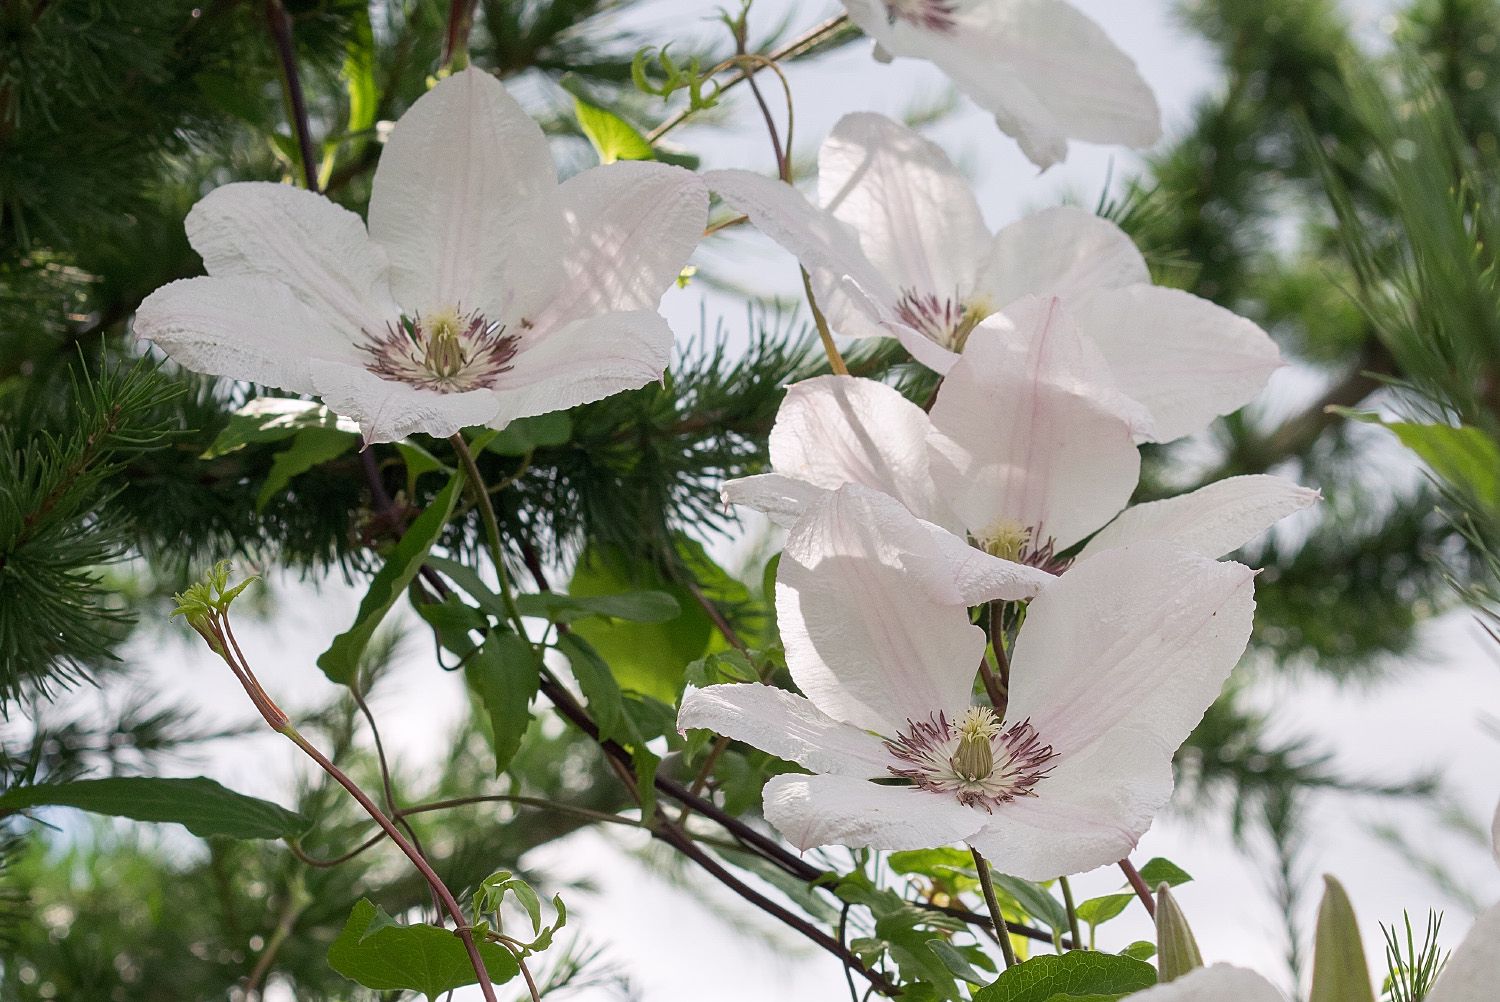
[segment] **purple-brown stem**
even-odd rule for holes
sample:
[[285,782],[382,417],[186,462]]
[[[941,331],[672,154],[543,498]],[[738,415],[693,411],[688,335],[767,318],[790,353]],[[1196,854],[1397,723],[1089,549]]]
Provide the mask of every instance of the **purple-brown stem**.
[[1131,886],[1146,908],[1150,916],[1154,919],[1156,910],[1156,906],[1153,894],[1140,873],[1128,857],[1119,861],[1119,867],[1126,877]]
[[290,19],[280,0],[265,0],[265,10],[269,29],[280,66],[290,112],[291,122],[297,140],[306,189],[315,192],[319,190],[317,168],[312,141],[308,111],[297,65]]

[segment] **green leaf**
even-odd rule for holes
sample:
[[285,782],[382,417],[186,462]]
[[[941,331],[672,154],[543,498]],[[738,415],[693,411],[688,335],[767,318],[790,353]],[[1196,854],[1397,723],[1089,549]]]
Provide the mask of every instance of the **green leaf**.
[[1154,857],[1141,867],[1139,872],[1148,887],[1155,888],[1164,883],[1172,888],[1192,881],[1192,876],[1167,859],[1160,857]]
[[599,728],[601,738],[627,742],[630,736],[625,726],[622,694],[609,666],[586,640],[573,631],[559,636],[557,646],[569,659],[573,674],[586,698],[590,714]]
[[570,623],[593,617],[651,624],[668,622],[681,616],[682,608],[673,596],[660,591],[641,591],[602,595],[581,595],[546,592],[517,596],[517,605],[523,615],[545,618],[553,622]]
[[331,647],[316,662],[329,679],[337,684],[350,685],[355,681],[359,662],[373,634],[398,599],[416,576],[451,515],[461,480],[460,476],[454,476],[426,509],[414,520],[372,582],[358,610],[353,626],[335,638]]
[[1156,953],[1156,945],[1149,941],[1140,940],[1132,943],[1119,953],[1124,956],[1143,961],[1149,961]]
[[[452,931],[428,925],[400,926],[387,917],[375,932],[367,932],[371,925],[379,922],[383,912],[367,899],[358,901],[343,929],[328,951],[328,961],[335,971],[354,982],[376,991],[415,991],[432,1000],[451,990],[478,982],[476,975],[463,943]],[[518,964],[509,952],[495,944],[481,943],[477,946],[492,982],[500,985],[518,974]]]
[[1135,893],[1118,893],[1085,900],[1077,905],[1077,913],[1080,919],[1092,925],[1099,925],[1120,915],[1136,898]]
[[527,641],[513,633],[499,633],[491,636],[465,664],[465,677],[470,687],[478,696],[488,714],[492,729],[496,776],[503,772],[517,751],[531,721],[530,704],[539,689],[539,668],[535,652]]
[[262,511],[268,502],[289,484],[294,477],[347,452],[358,443],[358,434],[343,430],[318,427],[304,429],[296,434],[290,446],[276,454],[256,500],[256,511]]
[[[727,647],[718,636],[713,623],[690,588],[605,547],[589,547],[580,558],[568,591],[575,597],[604,595],[648,589],[673,596],[680,607],[678,616],[652,624],[592,622],[580,623],[576,631],[588,639],[612,668],[621,686],[674,704],[681,689],[685,666],[716,647]],[[685,574],[691,577],[704,597],[724,608],[749,602],[748,591],[707,557],[699,543],[679,537],[677,544]]]
[[1057,1002],[1098,997],[1112,998],[1151,987],[1157,982],[1156,970],[1149,964],[1129,957],[1086,951],[1073,951],[1065,954],[1039,956],[1007,969],[994,983],[974,993],[974,1002]]
[[1337,412],[1350,419],[1379,424],[1393,432],[1404,446],[1417,454],[1440,480],[1489,509],[1500,511],[1500,444],[1477,427],[1385,421],[1376,414],[1341,408]]
[[263,397],[248,402],[231,416],[228,423],[200,458],[211,459],[236,451],[249,445],[284,440],[312,428],[358,433],[358,424],[334,414],[321,404],[299,399]]
[[593,146],[602,164],[609,164],[621,160],[650,160],[656,157],[651,145],[635,127],[613,112],[590,103],[574,94],[575,113],[581,130]]
[[996,888],[1002,888],[1015,899],[1028,914],[1055,930],[1067,929],[1069,925],[1065,908],[1048,890],[1034,883],[997,873],[993,877]]
[[1320,906],[1317,922],[1312,984],[1308,1002],[1374,1002],[1375,998],[1356,917],[1350,901],[1342,886],[1332,876],[1325,876],[1325,893]]
[[236,793],[207,778],[118,777],[19,787],[14,787],[0,796],[0,814],[29,808],[55,806],[71,807],[94,813],[142,821],[180,824],[199,837],[224,836],[241,839],[277,839],[301,836],[310,828],[309,820],[274,803]]
[[940,960],[954,977],[975,985],[984,985],[988,983],[988,978],[975,969],[966,956],[946,940],[934,938],[927,940],[926,945]]
[[508,456],[523,456],[538,448],[565,445],[572,437],[572,424],[570,416],[565,410],[519,419],[512,422],[490,440],[484,447],[489,451]]

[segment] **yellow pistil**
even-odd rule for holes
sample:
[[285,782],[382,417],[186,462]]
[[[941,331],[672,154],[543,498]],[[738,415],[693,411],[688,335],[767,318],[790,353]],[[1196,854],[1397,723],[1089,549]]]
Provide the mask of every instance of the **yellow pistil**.
[[961,317],[951,335],[950,349],[955,352],[962,352],[967,339],[978,324],[997,310],[996,305],[986,298],[978,297],[965,303]]
[[991,740],[1000,732],[1000,723],[993,710],[985,707],[974,707],[968,711],[958,725],[959,745],[951,759],[952,767],[959,776],[970,782],[979,782],[989,777],[995,768]]
[[427,339],[424,349],[424,365],[436,375],[446,378],[456,376],[466,364],[462,342],[463,322],[456,312],[450,309],[441,311],[425,320]]
[[1032,532],[1015,521],[1001,520],[975,535],[975,542],[983,550],[993,556],[1012,561],[1020,560],[1026,547],[1031,541]]

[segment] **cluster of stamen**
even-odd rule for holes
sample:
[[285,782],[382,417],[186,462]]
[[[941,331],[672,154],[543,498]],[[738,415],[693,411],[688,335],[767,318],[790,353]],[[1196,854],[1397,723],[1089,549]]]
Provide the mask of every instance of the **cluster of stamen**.
[[1058,575],[1071,564],[1071,559],[1060,558],[1056,555],[1055,538],[1049,537],[1039,544],[1034,541],[1034,530],[1009,520],[1003,520],[973,534],[973,544],[993,556],[1039,568]]
[[366,334],[367,342],[360,346],[371,358],[366,368],[381,377],[444,393],[457,392],[491,387],[499,375],[509,370],[518,348],[518,337],[506,333],[503,325],[489,322],[478,312],[463,314],[448,309],[429,316],[401,317],[379,335]]
[[932,341],[954,352],[961,351],[969,334],[992,311],[983,303],[966,303],[957,296],[943,298],[931,293],[905,290],[896,304],[895,313],[900,320]]
[[954,0],[887,0],[887,22],[893,25],[899,20],[927,30],[942,32],[951,32],[957,28],[956,18],[958,5]]
[[1028,720],[1006,727],[989,707],[973,707],[954,725],[942,713],[925,721],[908,721],[908,729],[885,746],[909,767],[889,767],[893,776],[907,780],[923,790],[954,795],[966,806],[983,808],[986,812],[1020,797],[1034,796],[1033,787],[1051,771],[1055,754],[1050,745],[1045,745]]

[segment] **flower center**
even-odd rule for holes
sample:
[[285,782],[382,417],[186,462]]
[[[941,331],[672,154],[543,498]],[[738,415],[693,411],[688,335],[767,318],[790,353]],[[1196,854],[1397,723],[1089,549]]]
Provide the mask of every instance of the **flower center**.
[[993,306],[984,300],[963,301],[957,297],[941,298],[931,293],[921,293],[914,290],[905,290],[896,305],[897,316],[905,323],[932,341],[954,352],[961,352],[967,338],[980,321],[994,312]]
[[956,29],[957,0],[889,0],[886,4],[888,22],[893,26],[898,20],[907,22],[917,27],[939,32],[950,32]]
[[1002,519],[987,527],[972,534],[973,545],[995,557],[1035,567],[1056,574],[1062,573],[1072,562],[1071,558],[1065,559],[1056,556],[1054,539],[1050,537],[1038,546],[1033,543],[1035,531],[1012,520]]
[[518,347],[518,336],[507,334],[501,324],[488,322],[479,312],[460,313],[456,308],[438,310],[430,315],[402,316],[378,336],[365,332],[366,342],[359,347],[370,355],[366,368],[382,378],[402,382],[443,393],[460,392],[492,386],[499,375],[510,369]]
[[909,780],[924,790],[955,795],[961,803],[993,812],[994,807],[1025,796],[1034,796],[1033,787],[1051,771],[1052,746],[1044,744],[1028,720],[1007,727],[989,707],[973,707],[954,725],[942,713],[924,722],[908,721],[908,728],[885,746],[909,767],[890,767],[893,776]]

